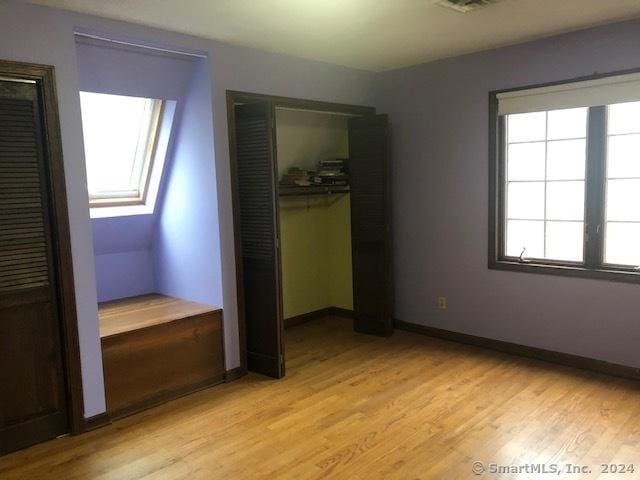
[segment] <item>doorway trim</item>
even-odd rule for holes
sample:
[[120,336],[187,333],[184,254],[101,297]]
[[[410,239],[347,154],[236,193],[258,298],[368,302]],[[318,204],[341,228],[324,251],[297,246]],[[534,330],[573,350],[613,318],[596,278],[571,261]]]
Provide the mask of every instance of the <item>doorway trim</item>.
[[232,207],[234,242],[234,255],[236,279],[237,305],[240,360],[240,370],[242,375],[247,372],[246,326],[244,298],[243,274],[240,260],[241,254],[239,207],[239,195],[237,181],[237,153],[235,119],[235,105],[259,101],[268,103],[272,108],[287,108],[299,110],[351,115],[356,116],[372,115],[376,113],[375,107],[336,103],[290,97],[277,96],[230,90],[226,90],[226,95],[230,172],[232,199]]
[[77,434],[85,431],[84,409],[75,290],[71,251],[70,231],[58,108],[54,66],[0,60],[0,76],[13,79],[35,81],[40,95],[44,128],[44,142],[43,149],[48,170],[47,174],[53,227],[55,234],[53,245],[55,253],[54,265],[58,287],[57,291],[61,334],[62,353],[69,427],[70,433]]

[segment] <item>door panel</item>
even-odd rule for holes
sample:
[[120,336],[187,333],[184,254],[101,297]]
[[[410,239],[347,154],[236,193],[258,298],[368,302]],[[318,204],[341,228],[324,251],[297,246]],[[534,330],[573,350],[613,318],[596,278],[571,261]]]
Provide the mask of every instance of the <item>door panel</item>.
[[59,389],[59,380],[55,363],[49,360],[56,358],[58,345],[55,340],[57,335],[56,326],[49,302],[16,306],[0,310],[0,338],[12,338],[11,344],[4,344],[0,356],[0,365],[20,365],[19,369],[5,368],[0,375],[3,387],[14,397],[20,398],[21,402],[3,402],[3,416],[7,423],[18,423],[29,419],[33,416],[45,415],[61,408],[59,396],[49,394]]
[[284,375],[281,306],[278,236],[278,214],[276,206],[276,180],[273,135],[273,114],[271,105],[266,102],[235,106],[236,154],[239,208],[240,244],[242,268],[242,285],[244,300],[248,370],[279,378]]
[[0,81],[0,382],[2,386],[0,414],[0,454],[54,437],[68,431],[68,426],[57,292],[53,256],[48,177],[43,150],[38,88],[36,84]]
[[387,136],[388,124],[386,115],[374,115],[349,119],[349,167],[351,190],[351,205],[354,311],[354,329],[359,332],[385,336],[391,335],[393,331],[392,310],[392,286],[390,228],[390,198]]

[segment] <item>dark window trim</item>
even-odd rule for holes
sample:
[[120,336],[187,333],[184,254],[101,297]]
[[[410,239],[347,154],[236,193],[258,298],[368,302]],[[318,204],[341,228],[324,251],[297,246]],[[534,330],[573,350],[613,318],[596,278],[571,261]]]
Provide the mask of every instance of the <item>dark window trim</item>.
[[640,72],[640,68],[581,77],[566,80],[493,91],[489,92],[489,211],[488,268],[490,269],[596,279],[628,283],[640,283],[640,272],[631,267],[608,265],[603,263],[604,225],[604,161],[597,161],[604,158],[605,141],[606,129],[605,107],[590,107],[588,122],[587,170],[585,180],[585,238],[584,263],[535,260],[520,261],[504,255],[504,230],[506,226],[503,221],[505,204],[504,200],[505,148],[505,118],[498,116],[498,94],[502,93],[578,82]]

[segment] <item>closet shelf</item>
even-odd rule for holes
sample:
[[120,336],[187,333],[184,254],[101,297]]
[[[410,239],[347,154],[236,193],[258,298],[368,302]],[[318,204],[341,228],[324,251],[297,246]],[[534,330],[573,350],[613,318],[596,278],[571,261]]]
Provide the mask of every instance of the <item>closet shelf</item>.
[[346,185],[312,185],[310,186],[279,186],[279,191],[278,189],[279,196],[301,196],[320,195],[339,194],[350,193],[350,186]]

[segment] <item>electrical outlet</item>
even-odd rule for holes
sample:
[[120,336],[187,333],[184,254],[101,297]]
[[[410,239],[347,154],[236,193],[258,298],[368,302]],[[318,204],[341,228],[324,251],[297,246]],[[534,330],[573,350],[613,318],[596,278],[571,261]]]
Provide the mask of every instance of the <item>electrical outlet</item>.
[[438,296],[436,302],[436,307],[439,309],[443,309],[441,310],[447,309],[447,298],[442,296]]

